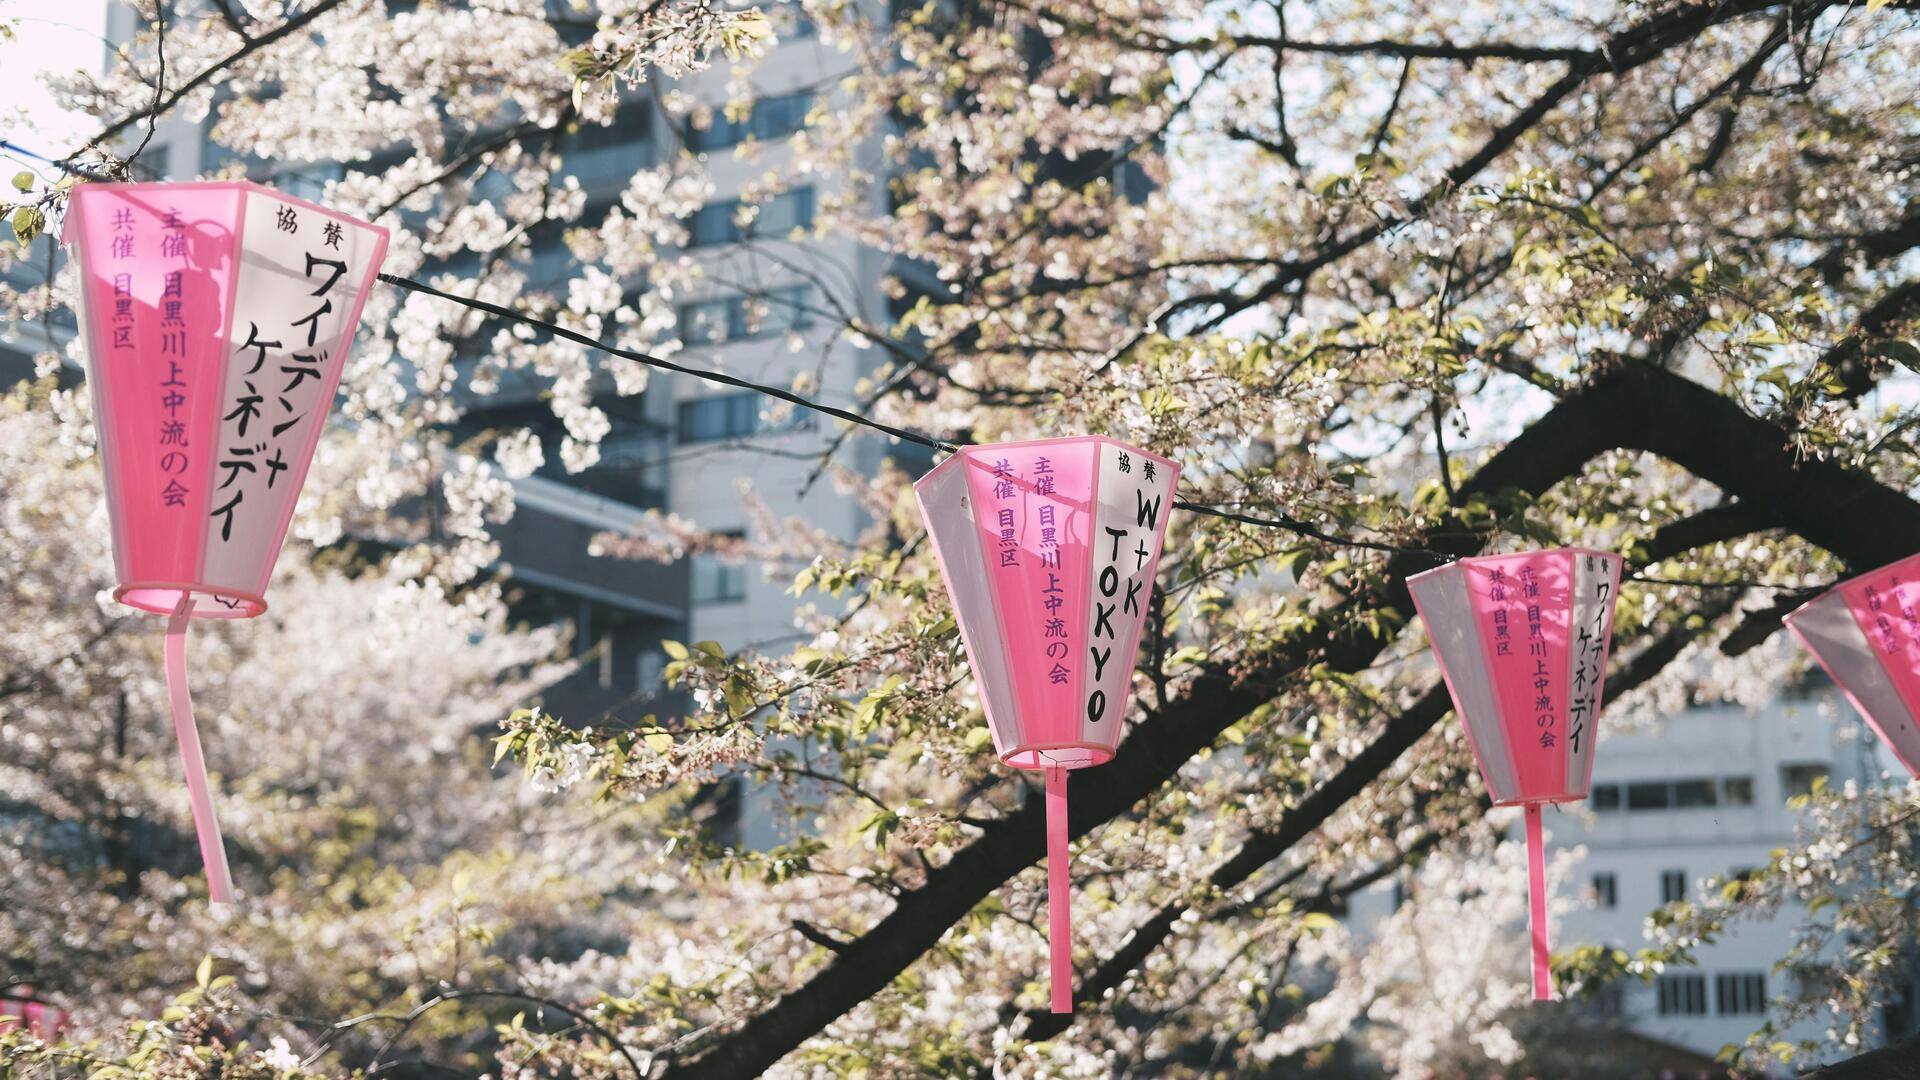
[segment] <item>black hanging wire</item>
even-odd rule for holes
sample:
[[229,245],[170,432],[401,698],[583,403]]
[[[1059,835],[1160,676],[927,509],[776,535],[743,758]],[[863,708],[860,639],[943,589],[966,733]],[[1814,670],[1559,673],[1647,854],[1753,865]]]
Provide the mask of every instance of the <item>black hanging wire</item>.
[[[408,291],[418,293],[550,333],[555,336],[645,366],[758,393],[940,452],[957,453],[961,445],[921,432],[884,423],[835,406],[813,400],[785,388],[751,381],[720,371],[690,367],[644,352],[626,348],[488,301],[450,293],[404,275],[378,273],[379,280]],[[1172,505],[1183,510],[1251,526],[1279,529],[1330,545],[1389,553],[1422,555],[1443,562],[1456,561],[1460,556],[1427,548],[1356,539],[1331,534],[1290,516],[1261,517],[1177,498]],[[1764,589],[1798,592],[1806,587],[1744,580],[1720,581],[1686,581],[1633,574],[1627,580],[1674,587],[1710,589]],[[98,172],[43,156],[1,139],[0,148],[49,164],[64,171],[90,179],[105,179]]]
[[[938,451],[952,453],[962,449],[958,444],[913,430],[897,427],[807,398],[783,388],[757,383],[718,371],[693,368],[642,352],[625,348],[490,302],[446,292],[405,276],[380,273],[379,279],[403,289],[421,293],[547,332],[554,335],[647,366],[753,391]],[[1279,529],[1331,545],[1389,553],[1422,555],[1443,563],[1456,561],[1460,556],[1428,548],[1357,539],[1331,534],[1290,516],[1261,517],[1177,498],[1172,505],[1183,510],[1258,527]],[[1688,581],[1647,577],[1629,574],[1629,580],[1675,587],[1794,590],[1802,587],[1748,581]]]
[[642,352],[625,348],[484,300],[451,294],[410,278],[380,272],[379,279],[400,288],[445,300],[504,319],[546,331],[556,336],[650,367],[753,391],[858,425],[867,427],[937,451],[953,452],[959,449],[956,444],[919,432],[883,423],[840,408],[811,400],[784,388],[755,382],[717,371],[693,368]]

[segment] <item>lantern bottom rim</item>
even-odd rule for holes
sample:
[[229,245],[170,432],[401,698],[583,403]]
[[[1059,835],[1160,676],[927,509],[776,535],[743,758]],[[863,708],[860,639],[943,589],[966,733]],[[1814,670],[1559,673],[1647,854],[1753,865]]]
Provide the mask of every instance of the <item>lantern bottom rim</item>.
[[127,582],[115,588],[113,595],[118,602],[137,609],[164,615],[173,615],[184,596],[195,596],[189,617],[209,619],[241,619],[257,617],[268,608],[263,597],[233,589],[190,582]]
[[1567,792],[1540,796],[1517,797],[1492,800],[1491,805],[1495,807],[1513,807],[1517,806],[1558,804],[1583,801],[1588,798],[1588,792]]
[[1091,742],[1067,742],[1044,744],[1027,744],[1005,750],[1000,755],[1000,761],[1014,768],[1030,771],[1039,771],[1051,768],[1077,769],[1103,765],[1114,757],[1113,747]]

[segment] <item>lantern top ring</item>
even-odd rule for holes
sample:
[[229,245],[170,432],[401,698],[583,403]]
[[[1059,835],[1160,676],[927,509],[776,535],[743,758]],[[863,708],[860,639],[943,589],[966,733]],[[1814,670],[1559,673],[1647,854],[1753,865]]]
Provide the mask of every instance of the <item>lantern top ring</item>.
[[166,615],[173,615],[184,597],[196,596],[189,614],[195,618],[220,619],[248,619],[264,613],[268,605],[262,596],[233,589],[196,583],[157,581],[134,581],[117,586],[113,594],[116,601],[140,610]]

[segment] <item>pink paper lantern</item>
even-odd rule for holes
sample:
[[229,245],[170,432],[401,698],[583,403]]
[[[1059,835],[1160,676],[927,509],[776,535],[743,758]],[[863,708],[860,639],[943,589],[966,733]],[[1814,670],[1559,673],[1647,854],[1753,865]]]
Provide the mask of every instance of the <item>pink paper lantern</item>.
[[1615,554],[1566,548],[1461,560],[1410,578],[1407,583],[1494,804],[1524,806],[1528,848],[1534,997],[1551,1000],[1542,805],[1586,799],[1589,792],[1615,601],[1623,560]]
[[1920,729],[1916,729],[1916,716],[1920,714],[1920,555],[1915,555],[1840,583],[1786,616],[1784,621],[1811,652],[1904,767],[1920,779]]
[[39,999],[31,985],[22,984],[7,988],[0,996],[0,1032],[22,1024],[35,1037],[46,1042],[55,1042],[70,1020],[66,1010]]
[[169,617],[165,652],[170,698],[211,896],[221,903],[231,899],[231,883],[192,714],[185,672],[185,637],[188,618],[250,618],[265,610],[267,584],[332,402],[363,306],[387,249],[387,230],[248,182],[85,184],[73,190],[63,236],[77,272],[79,309],[112,525],[119,602]]
[[1046,784],[1052,1011],[1072,1012],[1070,888],[1067,772],[1109,762],[1120,740],[1136,656],[1179,471],[1171,461],[1105,437],[1092,436],[967,447],[929,472],[915,486],[999,758],[1012,767],[1043,772]]

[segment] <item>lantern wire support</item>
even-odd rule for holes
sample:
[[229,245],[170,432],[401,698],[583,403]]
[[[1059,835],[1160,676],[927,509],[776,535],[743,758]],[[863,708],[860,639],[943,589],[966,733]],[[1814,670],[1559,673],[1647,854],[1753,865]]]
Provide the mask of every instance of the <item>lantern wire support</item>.
[[[953,453],[961,449],[960,444],[924,432],[892,425],[804,396],[786,388],[748,380],[720,371],[689,366],[637,350],[626,348],[492,302],[451,293],[406,276],[382,272],[377,279],[391,285],[546,332],[560,338],[655,369],[747,390],[939,452]],[[1425,557],[1442,564],[1455,561],[1461,556],[1424,547],[1335,535],[1291,516],[1262,517],[1178,498],[1172,502],[1174,508],[1251,526],[1282,530],[1332,546]],[[1636,573],[1625,580],[1678,588],[1719,589],[1761,589],[1785,592],[1811,591],[1811,587],[1746,580],[1699,581],[1654,577]],[[0,149],[16,153],[85,179],[103,181],[111,179],[98,171],[42,155],[1,139]]]
[[[940,452],[955,453],[961,445],[920,431],[898,427],[802,396],[786,388],[750,381],[724,372],[687,366],[637,350],[625,348],[497,304],[444,291],[402,275],[379,273],[378,279],[400,288],[454,303],[477,311],[551,333],[556,336],[646,366],[759,393],[828,416]],[[1425,556],[1443,564],[1458,560],[1458,555],[1429,548],[1338,536],[1289,516],[1261,517],[1177,498],[1171,503],[1175,508],[1248,525],[1283,530],[1329,545],[1388,553]],[[1699,588],[1797,590],[1804,587],[1751,581],[1688,581],[1647,577],[1636,574],[1627,579],[1650,584]]]

